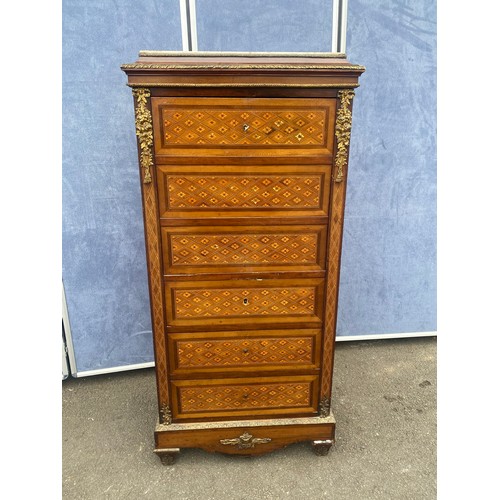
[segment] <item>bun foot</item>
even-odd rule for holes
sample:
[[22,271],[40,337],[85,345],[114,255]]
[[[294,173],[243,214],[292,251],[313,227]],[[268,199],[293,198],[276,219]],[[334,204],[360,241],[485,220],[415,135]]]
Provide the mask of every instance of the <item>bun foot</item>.
[[316,455],[321,456],[326,456],[328,453],[334,441],[330,440],[318,440],[312,442],[313,446],[313,450]]
[[155,449],[154,451],[159,457],[163,465],[172,465],[175,463],[176,459],[179,454],[180,450],[179,448],[169,448],[167,449]]

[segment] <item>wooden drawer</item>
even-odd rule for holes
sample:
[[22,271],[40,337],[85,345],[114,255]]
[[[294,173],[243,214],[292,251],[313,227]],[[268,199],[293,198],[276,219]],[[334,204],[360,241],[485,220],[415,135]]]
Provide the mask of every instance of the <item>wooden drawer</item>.
[[303,226],[298,224],[288,226],[260,226],[256,227],[240,226],[166,227],[161,227],[164,274],[179,274],[270,271],[308,271],[325,269],[326,226],[319,225]]
[[208,281],[170,281],[165,283],[165,293],[167,324],[172,327],[216,327],[224,325],[237,325],[242,328],[265,324],[280,325],[292,324],[299,328],[309,326],[314,327],[322,323],[324,279],[268,279],[264,280],[254,279],[244,280]]
[[270,165],[262,166],[205,166],[173,166],[159,165],[157,169],[160,218],[177,217],[229,217],[254,216],[258,217],[327,216],[328,212],[331,171],[331,165],[285,166]]
[[333,146],[333,125],[335,114],[335,99],[249,98],[205,98],[159,97],[152,99],[155,152],[159,155],[202,155],[236,156],[250,153],[254,155],[305,155],[332,154]]
[[321,347],[321,329],[305,329],[303,330],[277,330],[237,332],[172,333],[168,335],[168,349],[170,356],[170,369],[172,375],[184,376],[195,373],[221,371],[253,372],[258,368],[269,370],[319,370]]
[[248,416],[260,416],[286,414],[314,414],[317,407],[317,395],[318,375],[302,375],[300,376],[247,378],[199,380],[175,380],[171,381],[174,411],[173,417],[179,419]]

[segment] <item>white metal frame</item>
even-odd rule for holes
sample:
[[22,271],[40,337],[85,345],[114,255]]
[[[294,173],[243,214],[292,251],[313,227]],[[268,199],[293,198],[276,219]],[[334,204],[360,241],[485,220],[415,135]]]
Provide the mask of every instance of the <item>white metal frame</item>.
[[339,33],[340,8],[341,0],[332,0],[332,11],[333,15],[332,22],[332,52],[340,52],[339,47],[338,41]]
[[66,347],[63,339],[61,339],[62,341],[62,380],[66,379],[69,375],[69,368],[66,351]]
[[336,337],[336,342],[350,341],[369,340],[399,339],[404,338],[431,337],[437,336],[437,331],[430,331],[426,332],[415,332],[397,333],[357,335],[344,335]]
[[62,364],[63,380],[65,380],[71,372],[72,377],[79,378],[89,376],[106,374],[124,371],[154,367],[154,361],[143,363],[101,369],[82,371],[78,372],[77,367],[72,338],[68,311],[65,294],[64,285],[62,285],[62,318],[66,342],[66,347],[63,342],[62,349]]
[[[64,284],[62,284],[62,321],[64,326],[64,330],[66,343],[65,349],[63,344],[63,357],[65,358],[65,351],[67,352],[67,358],[69,362],[69,370],[73,376],[77,376],[77,372],[75,355],[73,347],[69,317],[66,299],[65,295]],[[63,373],[64,371],[64,360],[63,362]]]
[[72,374],[73,377],[80,378],[90,376],[107,374],[127,371],[150,368],[155,366],[154,360],[150,362],[148,362],[130,365],[126,365],[101,369],[91,370],[79,372]]
[[346,53],[346,44],[347,26],[348,4],[348,0],[339,0],[338,4],[340,9],[339,22],[339,32],[337,52]]
[[197,34],[196,11],[196,0],[179,0],[180,4],[180,11],[181,27],[183,51],[198,51]]
[[[180,14],[183,51],[198,51],[197,23],[196,20],[196,0],[179,0],[180,4]],[[347,17],[348,7],[348,0],[332,0],[332,9],[333,13],[332,24],[332,52],[345,54],[346,50]]]
[[188,14],[187,4],[187,0],[179,0],[180,8],[181,36],[182,34],[182,47],[183,51],[190,51],[189,43]]

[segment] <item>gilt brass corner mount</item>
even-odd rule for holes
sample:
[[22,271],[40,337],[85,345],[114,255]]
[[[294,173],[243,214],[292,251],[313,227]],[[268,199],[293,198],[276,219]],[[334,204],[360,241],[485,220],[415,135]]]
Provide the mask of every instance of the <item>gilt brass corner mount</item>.
[[148,100],[151,94],[149,90],[144,88],[135,88],[132,92],[136,99],[136,118],[135,122],[136,128],[136,134],[139,140],[140,152],[140,164],[144,172],[143,182],[147,184],[152,182],[151,173],[151,169],[153,166],[153,154],[152,150],[153,140],[153,130],[151,113],[148,108]]
[[335,136],[337,140],[337,152],[335,158],[335,164],[337,171],[335,182],[342,182],[344,175],[344,170],[347,165],[348,157],[348,148],[350,141],[352,122],[352,114],[349,108],[354,95],[354,90],[340,90],[338,94],[340,101],[340,109],[338,110],[335,131]]

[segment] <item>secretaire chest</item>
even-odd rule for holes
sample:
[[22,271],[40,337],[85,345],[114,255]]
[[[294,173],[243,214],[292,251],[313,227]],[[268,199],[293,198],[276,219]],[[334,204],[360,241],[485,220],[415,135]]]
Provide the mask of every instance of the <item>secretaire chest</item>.
[[155,452],[168,464],[180,448],[199,447],[205,450],[244,455],[265,453],[294,442],[310,440],[319,455],[327,452],[334,440],[335,421],[330,408],[343,218],[354,90],[364,68],[350,63],[340,54],[279,55],[141,52],[137,63],[122,65],[134,96],[154,342],[159,418],[155,433]]

